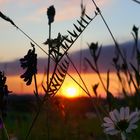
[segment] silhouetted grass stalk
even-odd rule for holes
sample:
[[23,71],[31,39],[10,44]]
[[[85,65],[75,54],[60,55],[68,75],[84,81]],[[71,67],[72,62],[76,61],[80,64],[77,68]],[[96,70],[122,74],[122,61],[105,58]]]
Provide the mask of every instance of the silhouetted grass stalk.
[[131,0],[133,1],[139,4],[140,4],[140,1],[136,0]]
[[94,0],[92,0],[93,4],[94,4],[97,11],[101,17],[104,23],[107,28],[107,29],[109,32],[113,40],[117,50],[120,54],[124,62],[125,62],[125,59],[119,47],[113,34],[105,19],[101,12],[101,11]]
[[[92,0],[93,3],[97,11],[101,17],[104,23],[107,28],[107,29],[109,32],[114,42],[116,48],[122,59],[124,63],[125,64],[126,64],[127,69],[131,80],[136,91],[137,91],[137,88],[134,81],[131,73],[128,67],[126,60],[123,55],[119,47],[118,43],[117,43],[115,38],[113,34],[106,21],[104,17],[101,12],[101,11],[97,5],[95,1],[96,0]],[[133,0],[133,1],[138,2],[137,0]]]
[[50,55],[51,41],[51,23],[49,26],[49,39],[48,52],[48,61],[47,74],[47,88],[49,84],[49,79],[50,65]]
[[[47,88],[49,92],[50,85],[51,86],[50,77],[50,61],[51,63],[50,58],[50,52],[51,54],[50,49],[52,44],[51,43],[51,22],[49,25],[49,38],[48,51],[48,60],[47,73]],[[49,140],[50,140],[50,130],[49,117],[48,113],[49,114],[50,111],[49,108],[49,96],[46,100],[47,103],[46,112],[48,116],[47,116],[46,120],[47,122],[47,131],[48,135],[47,133],[48,139]],[[46,95],[48,94],[47,92]],[[49,83],[50,81],[50,84]]]
[[86,92],[85,93],[89,96],[91,96],[87,87],[81,75],[77,69],[73,62],[68,55],[67,53],[66,55],[67,57],[71,63],[73,67],[76,71],[78,75],[84,86],[86,90]]
[[32,129],[35,124],[36,121],[39,115],[41,110],[44,103],[45,102],[41,102],[41,104],[39,104],[38,111],[37,110],[35,117],[34,115],[34,119],[33,119],[29,129],[26,134],[25,136],[25,140],[28,140],[29,137]]
[[37,81],[36,74],[34,74],[34,78],[35,90],[36,95],[38,96],[38,90]]
[[73,42],[73,44],[72,42],[68,49],[64,52],[60,59],[61,60],[62,59],[64,55],[66,55],[68,51],[71,47],[72,45],[73,47],[73,45],[81,35],[85,30],[88,26],[88,24],[89,26],[91,22],[96,18],[97,14],[94,15],[94,16],[85,27],[82,31],[82,33],[81,31],[77,38],[76,37],[74,41]]
[[[93,3],[97,11],[101,17],[110,34],[113,40],[117,50],[122,58],[125,64],[126,64],[126,61],[119,47],[113,34],[106,21],[104,17],[101,12],[101,11],[94,0],[92,0]],[[104,84],[100,75],[99,71],[97,69],[97,73],[105,90],[106,92],[106,88]],[[96,67],[97,68],[98,68],[97,63],[95,63]]]

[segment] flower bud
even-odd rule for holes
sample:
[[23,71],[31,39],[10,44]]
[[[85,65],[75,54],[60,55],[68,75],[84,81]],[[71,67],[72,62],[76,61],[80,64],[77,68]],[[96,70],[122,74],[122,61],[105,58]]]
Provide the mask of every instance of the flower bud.
[[54,20],[55,13],[55,9],[53,5],[51,6],[47,9],[48,22],[49,26]]

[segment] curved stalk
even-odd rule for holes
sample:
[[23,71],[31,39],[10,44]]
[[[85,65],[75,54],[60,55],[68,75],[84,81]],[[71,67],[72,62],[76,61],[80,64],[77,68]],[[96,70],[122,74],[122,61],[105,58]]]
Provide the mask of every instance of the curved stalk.
[[140,1],[136,0],[131,0],[137,3],[138,4],[140,4]]

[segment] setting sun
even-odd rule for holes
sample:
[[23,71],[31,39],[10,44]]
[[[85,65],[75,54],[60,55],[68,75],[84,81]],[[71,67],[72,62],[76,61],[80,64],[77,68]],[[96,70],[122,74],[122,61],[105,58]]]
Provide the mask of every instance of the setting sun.
[[62,92],[63,96],[70,98],[78,97],[79,95],[79,88],[77,86],[73,85],[67,85],[62,88]]
[[74,87],[68,87],[66,90],[66,92],[67,96],[71,97],[75,97],[77,93],[77,89]]

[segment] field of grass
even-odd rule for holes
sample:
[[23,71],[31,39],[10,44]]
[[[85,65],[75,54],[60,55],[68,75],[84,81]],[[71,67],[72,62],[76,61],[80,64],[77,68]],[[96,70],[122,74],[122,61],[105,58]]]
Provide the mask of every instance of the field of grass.
[[[106,136],[103,132],[103,128],[101,127],[101,123],[99,119],[96,115],[93,108],[91,101],[89,98],[78,98],[74,99],[60,98],[55,98],[49,105],[49,110],[46,110],[46,109],[45,105],[44,107],[40,113],[37,120],[34,125],[29,137],[29,140],[45,140],[49,139],[54,140],[93,140],[95,139],[102,140],[107,137]],[[20,140],[24,140],[27,133],[34,117],[36,113],[36,102],[34,96],[11,96],[9,100],[9,104],[8,113],[5,122],[5,126],[7,130],[10,137],[16,137]],[[135,137],[136,135],[138,140],[140,136],[139,131],[140,129],[136,129],[138,130],[134,132],[134,138],[137,138]],[[7,139],[2,134],[0,139],[5,140]],[[114,137],[116,138],[113,137],[114,140],[118,140],[121,138],[118,136]],[[59,102],[59,104],[63,105],[63,111],[62,108],[58,107],[58,102]]]
[[[56,102],[49,105],[50,107],[49,112],[48,114],[45,107],[44,107],[39,115],[39,116],[34,126],[30,135],[30,140],[46,140],[48,136],[48,132],[51,140],[82,140],[89,139],[89,140],[94,138],[97,139],[104,137],[104,135],[99,120],[94,113],[90,100],[86,98],[75,99],[60,99],[59,97],[59,101],[61,100],[61,105],[62,103],[64,107],[65,117],[61,110],[63,109],[58,108]],[[5,121],[5,125],[7,129],[8,133],[11,137],[14,136],[18,137],[20,140],[24,140],[27,133],[34,117],[36,112],[35,105],[34,97],[29,96],[29,98],[26,96],[16,96],[9,99],[9,108],[8,115]],[[93,112],[92,116],[91,117],[87,117],[86,113],[90,113]]]

